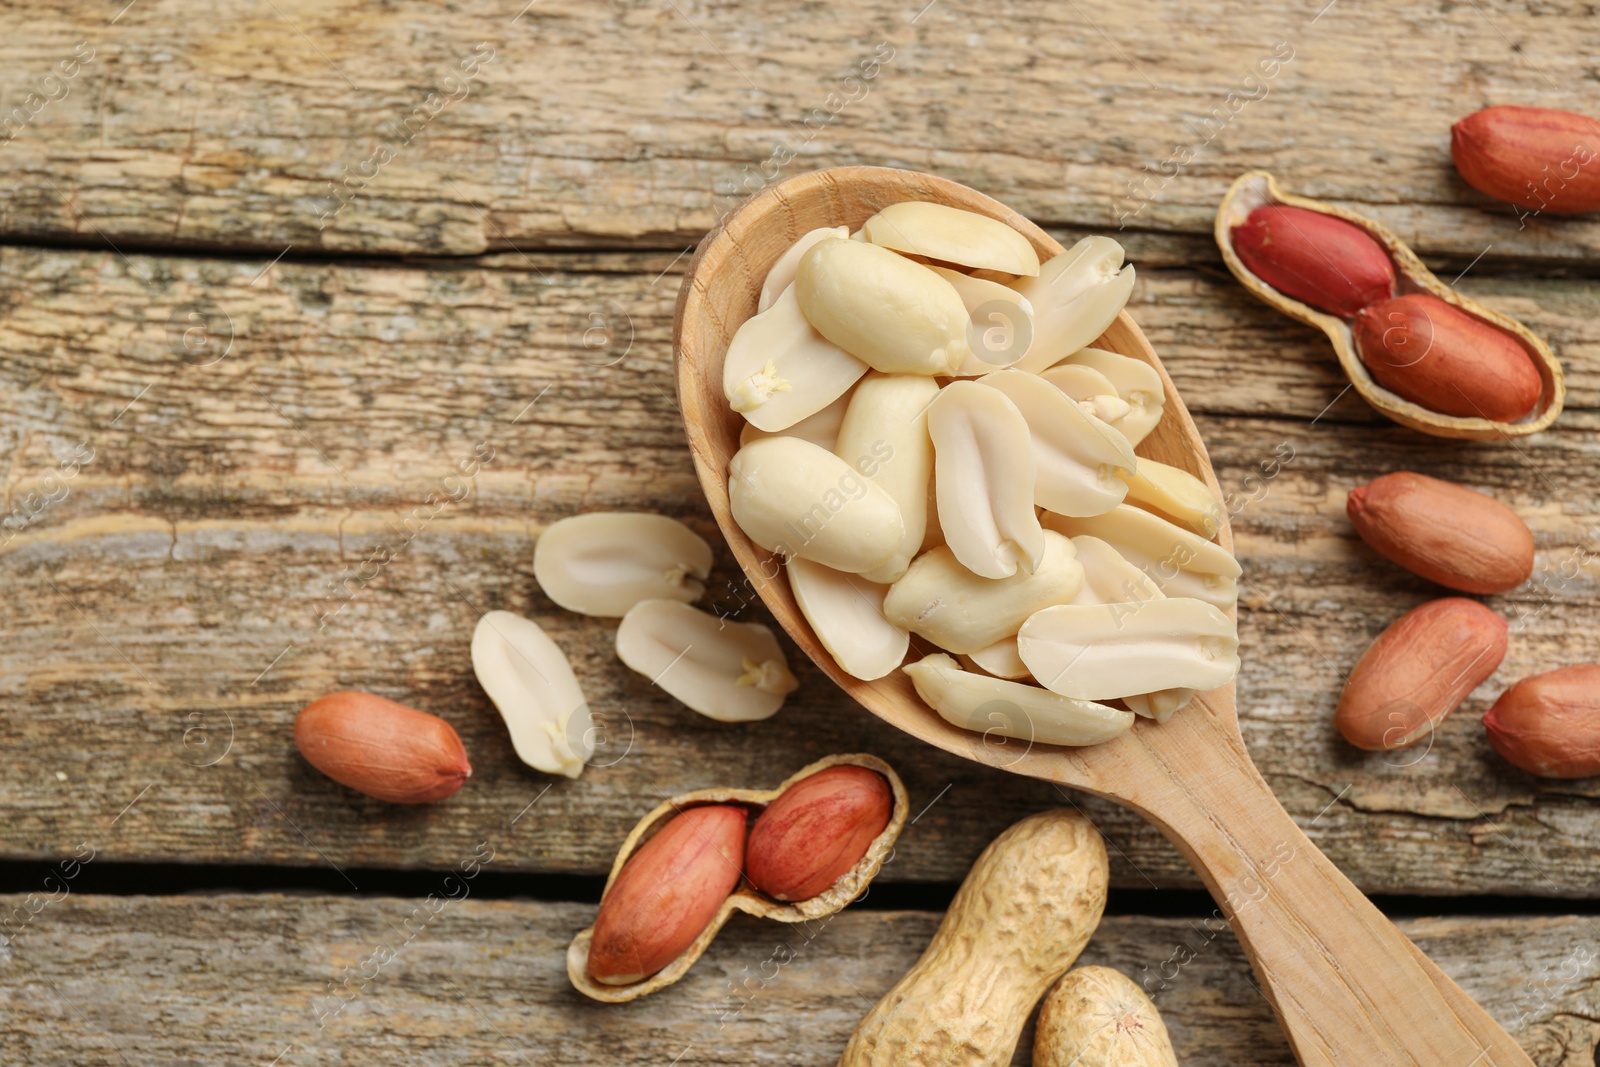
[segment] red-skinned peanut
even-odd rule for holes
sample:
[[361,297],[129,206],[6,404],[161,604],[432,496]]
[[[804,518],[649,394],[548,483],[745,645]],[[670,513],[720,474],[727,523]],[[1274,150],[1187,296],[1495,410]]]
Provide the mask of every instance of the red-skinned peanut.
[[656,973],[684,953],[704,931],[740,880],[745,851],[746,809],[734,804],[693,806],[672,818],[630,856],[603,898],[593,931],[586,969],[599,982],[616,985],[631,984]]
[[836,765],[793,784],[764,810],[751,831],[748,853],[748,876],[753,887],[781,901],[805,901],[827,890],[858,863],[889,822],[893,804],[892,790],[883,775],[860,766]]
[[1246,267],[1272,287],[1317,309],[1346,318],[1354,317],[1361,309],[1392,296],[1397,282],[1394,267],[1386,251],[1363,229],[1338,217],[1303,208],[1281,205],[1259,206],[1231,232],[1234,250]]
[[1532,412],[1540,400],[1543,384],[1529,351],[1514,336],[1430,294],[1408,294],[1363,309],[1352,324],[1359,357],[1378,383],[1395,394],[1437,414],[1512,422]]

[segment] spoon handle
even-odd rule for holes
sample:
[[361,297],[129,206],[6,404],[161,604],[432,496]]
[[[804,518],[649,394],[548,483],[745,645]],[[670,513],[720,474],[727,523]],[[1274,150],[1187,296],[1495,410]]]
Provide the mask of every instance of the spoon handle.
[[1532,1062],[1510,1035],[1404,936],[1306,837],[1278,802],[1250,760],[1231,718],[1204,706],[1201,700],[1159,728],[1137,731],[1146,737],[1123,780],[1138,783],[1119,797],[1154,821],[1198,872],[1232,924],[1301,1064],[1319,1067],[1432,1067],[1532,1067]]

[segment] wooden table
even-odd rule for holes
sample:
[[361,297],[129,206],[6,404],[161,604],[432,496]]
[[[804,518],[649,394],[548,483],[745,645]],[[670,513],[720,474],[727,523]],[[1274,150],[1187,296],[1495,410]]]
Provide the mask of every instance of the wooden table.
[[[1488,103],[1532,103],[1592,111],[1597,24],[1582,5],[1182,4],[1179,0],[819,5],[425,3],[118,1],[0,9],[0,68],[9,116],[0,155],[0,426],[9,528],[0,531],[3,865],[0,1061],[11,1063],[831,1064],[863,1012],[921,952],[953,883],[1000,828],[1047,805],[1079,804],[1106,832],[1122,897],[1086,956],[1152,982],[1186,1065],[1291,1063],[1230,933],[1213,930],[1193,876],[1162,838],[1124,811],[932,752],[876,722],[798,660],[802,688],[773,721],[727,726],[690,713],[615,661],[610,624],[557,610],[532,581],[531,546],[548,522],[599,507],[663,511],[712,536],[671,398],[669,327],[687,250],[743,192],[812,167],[868,162],[933,170],[1001,198],[1066,237],[1114,233],[1141,271],[1132,311],[1168,364],[1234,497],[1243,582],[1241,716],[1251,753],[1298,822],[1360,886],[1411,916],[1403,925],[1547,1067],[1591,1066],[1599,1033],[1600,780],[1544,783],[1507,767],[1485,744],[1479,715],[1514,678],[1599,656],[1600,221],[1516,218],[1464,186],[1447,162],[1449,123]],[[872,898],[812,933],[736,920],[683,983],[630,1006],[592,1005],[569,990],[560,962],[628,828],[664,795],[714,785],[764,786],[833,751],[872,751],[900,769],[919,812]],[[1444,278],[1543,333],[1567,364],[1570,407],[1552,431],[1513,444],[1445,442],[1393,427],[1349,394],[1324,340],[1251,300],[1223,270],[1208,228],[1227,183],[1249,167],[1271,168],[1289,189],[1366,211],[1400,233]],[[1514,620],[1507,661],[1422,750],[1360,754],[1337,739],[1331,713],[1344,675],[1376,632],[1435,591],[1356,542],[1342,512],[1347,488],[1402,466],[1468,483],[1513,504],[1536,531],[1543,580],[1488,602]],[[473,755],[473,780],[452,800],[413,811],[365,800],[308,768],[289,737],[295,711],[321,692],[371,689],[448,718]],[[498,607],[536,617],[570,653],[608,738],[581,780],[555,780],[522,766],[471,673],[467,642],[477,616]],[[448,905],[407,940],[401,924],[482,841],[495,850],[484,894]],[[723,554],[707,601],[739,609],[737,575]],[[468,484],[446,478],[480,448],[494,455]],[[767,981],[760,965],[784,942],[798,957]],[[380,944],[397,958],[351,983]]]

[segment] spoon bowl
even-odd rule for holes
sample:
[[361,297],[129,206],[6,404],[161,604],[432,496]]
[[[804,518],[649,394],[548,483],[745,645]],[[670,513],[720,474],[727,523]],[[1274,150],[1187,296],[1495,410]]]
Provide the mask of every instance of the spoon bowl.
[[[749,582],[793,641],[854,700],[892,725],[938,748],[994,767],[1094,793],[1130,807],[1158,827],[1194,867],[1238,935],[1301,1064],[1373,1067],[1477,1062],[1502,1067],[1532,1064],[1513,1040],[1415,947],[1313,846],[1276,800],[1248,757],[1238,728],[1233,685],[1201,695],[1164,725],[1144,718],[1115,741],[1080,750],[974,734],[950,724],[923,703],[901,670],[869,683],[844,674],[814,634],[789,589],[781,561],[746,538],[731,516],[727,475],[744,422],[722,395],[722,362],[735,330],[754,314],[766,271],[797,238],[816,227],[845,224],[854,230],[880,209],[907,200],[935,202],[1000,219],[1028,238],[1044,261],[1065,251],[1048,234],[1004,205],[965,186],[927,174],[886,168],[846,167],[804,174],[771,186],[742,205],[700,243],[679,296],[675,331],[675,369],[679,401],[696,470],[714,516]],[[1137,455],[1186,469],[1222,497],[1204,443],[1159,359],[1131,317],[1124,311],[1095,344],[1154,366],[1167,393],[1162,423],[1138,446]],[[1225,520],[1216,540],[1231,552],[1232,534]]]

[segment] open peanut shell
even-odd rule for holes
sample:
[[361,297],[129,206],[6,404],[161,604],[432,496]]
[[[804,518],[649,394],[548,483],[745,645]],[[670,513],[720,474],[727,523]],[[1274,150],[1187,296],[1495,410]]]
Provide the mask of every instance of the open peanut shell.
[[[1268,171],[1252,171],[1238,178],[1223,199],[1216,217],[1214,234],[1226,264],[1243,286],[1259,299],[1292,318],[1322,330],[1331,340],[1342,368],[1358,393],[1376,410],[1400,424],[1434,436],[1463,439],[1489,439],[1529,435],[1549,427],[1562,410],[1565,394],[1563,370],[1547,344],[1523,324],[1462,296],[1427,269],[1409,247],[1379,223],[1344,208],[1283,192]],[[1268,205],[1288,205],[1331,215],[1360,227],[1384,248],[1394,264],[1397,278],[1396,294],[1429,293],[1517,339],[1527,351],[1539,373],[1543,387],[1538,405],[1523,419],[1513,422],[1439,414],[1398,396],[1375,381],[1358,354],[1350,321],[1306,305],[1269,285],[1245,266],[1233,249],[1232,232],[1256,208]]]
[[862,894],[887,859],[908,817],[909,799],[902,781],[888,763],[868,754],[839,754],[826,757],[801,769],[771,790],[712,788],[681,794],[661,803],[635,825],[616,856],[602,898],[608,893],[628,859],[663,825],[682,810],[700,805],[734,803],[759,811],[800,780],[839,764],[857,765],[882,774],[889,783],[894,800],[888,825],[872,842],[863,858],[830,888],[807,900],[785,904],[759,892],[743,878],[698,938],[681,956],[653,975],[630,985],[615,986],[597,982],[586,972],[593,925],[577,933],[567,951],[567,969],[572,986],[591,999],[611,1003],[626,1002],[673,984],[691,968],[735,911],[781,922],[794,923],[833,915]]

